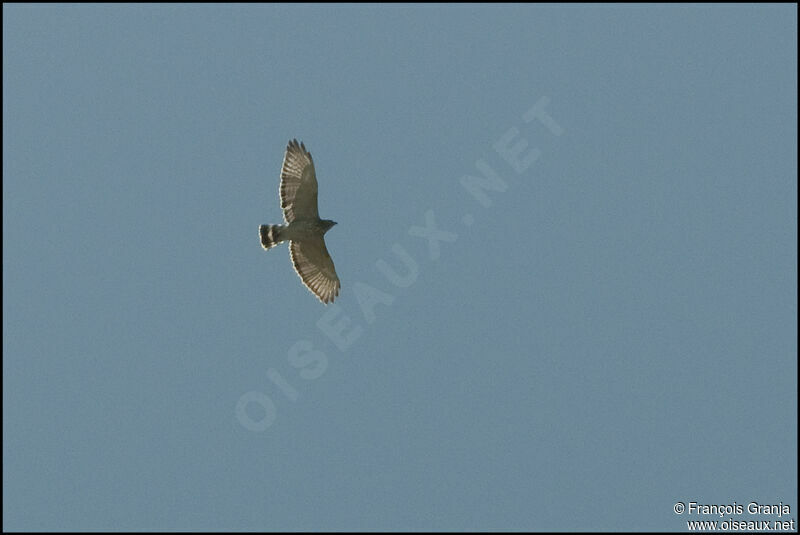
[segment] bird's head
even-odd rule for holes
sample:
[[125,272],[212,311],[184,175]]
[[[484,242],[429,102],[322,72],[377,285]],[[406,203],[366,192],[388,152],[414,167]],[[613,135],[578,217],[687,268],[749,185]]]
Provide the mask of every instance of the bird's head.
[[323,233],[329,231],[334,225],[338,224],[334,221],[330,220],[321,220],[323,228]]

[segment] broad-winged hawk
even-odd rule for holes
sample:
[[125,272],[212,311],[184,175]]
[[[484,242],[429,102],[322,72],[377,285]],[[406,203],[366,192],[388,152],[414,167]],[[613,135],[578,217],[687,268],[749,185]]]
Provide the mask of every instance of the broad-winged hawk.
[[340,281],[324,241],[324,234],[337,223],[319,218],[317,197],[318,187],[313,160],[303,143],[299,143],[294,138],[287,145],[281,172],[280,193],[281,205],[286,225],[260,225],[260,241],[264,249],[269,249],[284,241],[289,241],[290,257],[295,270],[305,286],[325,304],[331,303],[339,293]]

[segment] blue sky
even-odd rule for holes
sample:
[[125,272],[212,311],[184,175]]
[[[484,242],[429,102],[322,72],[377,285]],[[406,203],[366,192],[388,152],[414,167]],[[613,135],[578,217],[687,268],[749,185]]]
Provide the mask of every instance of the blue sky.
[[[733,6],[255,6],[27,6],[3,4],[3,527],[7,530],[685,530],[687,520],[723,520],[718,516],[673,512],[676,502],[788,504],[797,511],[797,10],[795,5]],[[335,305],[324,307],[299,283],[284,246],[265,252],[258,243],[258,225],[279,222],[278,173],[287,142],[296,136],[315,155],[321,216],[339,222],[325,237],[343,286]],[[779,520],[745,512],[734,520]]]

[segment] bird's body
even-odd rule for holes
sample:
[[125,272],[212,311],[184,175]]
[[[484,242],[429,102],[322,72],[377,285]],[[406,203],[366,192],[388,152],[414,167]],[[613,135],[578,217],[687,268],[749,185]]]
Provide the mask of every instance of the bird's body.
[[300,241],[314,238],[326,232],[337,223],[330,220],[296,220],[287,225],[262,225],[260,230],[261,234],[262,246],[266,249],[273,247],[284,241]]
[[310,154],[301,143],[293,140],[288,143],[281,172],[280,197],[286,225],[260,225],[261,244],[264,249],[269,249],[284,241],[290,241],[290,256],[295,270],[307,288],[326,304],[332,302],[339,292],[340,284],[334,265],[325,245],[324,234],[337,223],[319,218],[317,202],[317,183],[313,161]]

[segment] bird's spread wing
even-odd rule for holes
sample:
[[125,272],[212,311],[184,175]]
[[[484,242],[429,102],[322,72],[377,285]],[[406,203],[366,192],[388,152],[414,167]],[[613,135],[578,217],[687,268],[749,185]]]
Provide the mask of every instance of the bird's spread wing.
[[281,172],[280,195],[285,222],[290,223],[296,219],[319,219],[318,208],[318,188],[313,161],[311,155],[305,148],[303,144],[294,139],[289,142],[286,150]]
[[334,265],[325,245],[324,239],[320,237],[301,241],[290,241],[290,255],[294,267],[306,287],[320,299],[325,304],[332,302],[339,292],[340,286],[340,281],[336,273]]

